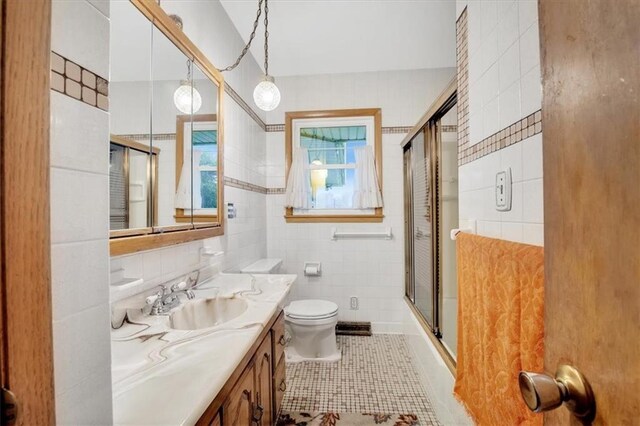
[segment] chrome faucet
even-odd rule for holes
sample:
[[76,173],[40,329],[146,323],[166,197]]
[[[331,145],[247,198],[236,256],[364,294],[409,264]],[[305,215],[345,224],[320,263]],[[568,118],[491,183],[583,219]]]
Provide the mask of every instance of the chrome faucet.
[[182,281],[182,282],[173,284],[168,292],[166,286],[160,286],[160,288],[156,294],[147,298],[146,303],[151,305],[150,315],[165,315],[180,304],[179,294],[185,294],[188,299],[195,299],[195,294],[190,287],[188,287],[186,282]]

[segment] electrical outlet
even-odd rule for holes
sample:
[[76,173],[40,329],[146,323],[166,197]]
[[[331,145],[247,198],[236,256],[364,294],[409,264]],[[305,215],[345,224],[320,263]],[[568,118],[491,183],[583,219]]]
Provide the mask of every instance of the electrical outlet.
[[354,296],[353,296],[351,297],[350,298],[350,309],[353,310],[358,310],[359,306],[359,304],[358,297]]

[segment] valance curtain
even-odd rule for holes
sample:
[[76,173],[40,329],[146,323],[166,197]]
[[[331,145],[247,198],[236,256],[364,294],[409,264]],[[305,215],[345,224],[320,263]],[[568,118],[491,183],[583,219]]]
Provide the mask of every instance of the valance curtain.
[[372,148],[369,146],[354,148],[356,165],[356,177],[353,198],[353,208],[358,209],[366,209],[383,207],[383,201],[378,180]]
[[310,182],[309,167],[308,150],[303,148],[295,148],[293,152],[292,164],[291,165],[287,182],[285,207],[304,209],[310,209]]
[[202,205],[202,200],[201,193],[199,190],[201,184],[200,161],[202,155],[202,151],[193,151],[193,188],[197,188],[193,197],[193,206],[192,208],[191,195],[191,177],[190,168],[191,160],[189,157],[185,156],[182,167],[175,198],[175,208],[182,209],[200,209]]

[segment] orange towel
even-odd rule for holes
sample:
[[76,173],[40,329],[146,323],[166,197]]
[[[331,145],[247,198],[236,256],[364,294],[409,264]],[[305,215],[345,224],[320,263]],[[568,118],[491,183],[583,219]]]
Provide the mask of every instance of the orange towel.
[[466,408],[477,424],[485,426],[502,425],[542,425],[543,417],[530,412],[522,400],[518,383],[519,370],[543,371],[544,337],[543,309],[544,305],[544,267],[543,248],[468,234],[460,234],[457,239],[458,297],[458,331],[456,381],[454,389],[455,396]]

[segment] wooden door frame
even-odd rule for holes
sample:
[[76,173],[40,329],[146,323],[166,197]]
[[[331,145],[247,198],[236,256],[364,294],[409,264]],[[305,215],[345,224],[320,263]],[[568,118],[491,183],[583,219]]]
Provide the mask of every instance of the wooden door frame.
[[0,0],[2,61],[0,76],[1,86],[0,197],[0,254],[3,258],[0,273],[1,290],[0,294],[2,350],[0,376],[3,386],[14,393],[18,401],[18,424],[55,424],[50,248],[50,177],[49,161],[51,12],[51,0],[24,1],[20,0]]

